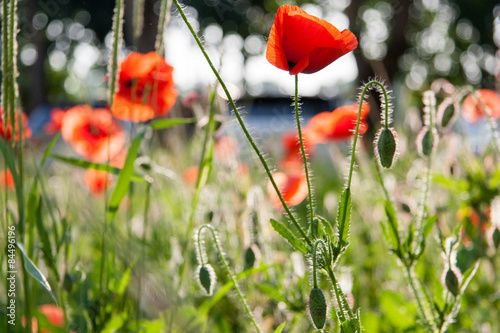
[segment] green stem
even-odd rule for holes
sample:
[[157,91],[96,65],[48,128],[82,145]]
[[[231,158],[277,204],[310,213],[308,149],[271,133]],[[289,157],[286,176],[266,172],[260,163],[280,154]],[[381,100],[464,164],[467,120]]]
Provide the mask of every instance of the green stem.
[[313,281],[313,286],[314,288],[318,288],[317,281],[317,249],[318,245],[320,245],[324,248],[322,249],[325,250],[325,246],[324,242],[320,239],[319,239],[315,241],[313,248],[312,257],[313,261],[312,265]]
[[109,95],[108,97],[110,109],[111,110],[113,109],[114,99],[118,70],[120,42],[122,34],[123,20],[123,0],[116,0],[114,16],[113,17],[113,43],[108,72],[110,82],[109,87]]
[[[304,165],[304,169],[307,183],[308,191],[308,195],[310,211],[310,220],[311,226],[313,225],[314,215],[314,204],[312,194],[312,187],[309,174],[308,166],[307,157],[304,146],[301,127],[299,111],[299,107],[298,98],[299,100],[298,91],[298,75],[295,75],[295,97],[294,101],[295,109],[295,114],[297,125],[299,139],[301,152],[303,159]],[[313,230],[313,236],[314,238],[314,229],[310,229]]]
[[164,32],[168,23],[170,19],[170,11],[172,0],[162,0],[160,16],[158,23],[157,35],[156,36],[155,48],[157,52],[162,57],[164,53],[163,44]]
[[[200,236],[202,229],[206,228],[210,230],[214,240],[217,251],[223,263],[225,269],[230,278],[243,305],[248,316],[249,316],[256,331],[260,333],[261,332],[256,322],[254,317],[249,308],[243,295],[238,286],[237,282],[235,278],[230,270],[225,258],[224,257],[222,249],[215,231],[213,227],[209,225],[203,225],[198,232]],[[198,237],[198,241],[199,239],[201,237]],[[201,252],[201,247],[200,250]]]
[[434,323],[430,321],[427,317],[426,313],[420,293],[418,290],[414,280],[414,274],[412,266],[408,264],[405,264],[405,271],[410,284],[410,287],[416,299],[419,311],[422,318],[428,330],[430,329],[432,331],[434,328]]
[[[31,301],[29,283],[29,277],[27,272],[25,268],[23,271],[23,279],[25,302],[24,306],[25,310],[25,318],[27,318],[26,323],[26,332],[32,332],[31,327],[31,320],[32,316],[31,311]],[[25,257],[21,256],[23,264],[23,268],[24,266],[24,258]]]
[[182,8],[177,0],[172,0],[186,25],[187,26],[210,67],[219,82],[227,97],[231,107],[243,132],[259,159],[262,165],[286,212],[292,222],[309,245],[312,246],[312,242],[300,225],[286,203],[278,187],[272,176],[272,173],[263,155],[248,131],[240,113],[237,108],[234,101],[229,92],[224,82],[216,69],[192,26],[189,22]]
[[[350,319],[354,318],[354,314],[351,309],[342,290],[340,288],[337,280],[330,266],[327,265],[327,272],[329,277],[332,282],[333,287],[337,302],[338,305],[340,310],[339,312],[341,321],[344,322],[347,320],[345,316],[345,311],[347,310]],[[344,310],[344,305],[347,305],[347,309],[345,309]]]

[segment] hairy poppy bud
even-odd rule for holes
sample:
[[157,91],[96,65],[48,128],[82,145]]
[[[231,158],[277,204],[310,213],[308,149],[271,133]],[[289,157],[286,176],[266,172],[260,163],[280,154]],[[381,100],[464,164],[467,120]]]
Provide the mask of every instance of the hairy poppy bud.
[[460,290],[460,284],[457,276],[453,270],[452,269],[448,269],[445,276],[445,284],[447,288],[455,297],[459,294]]
[[383,127],[378,132],[374,142],[376,154],[381,165],[385,168],[389,168],[392,166],[396,159],[397,135],[393,128]]
[[438,125],[443,129],[451,127],[455,121],[458,116],[458,110],[459,106],[453,100],[453,99],[448,97],[439,105],[437,113],[438,121]]
[[327,307],[325,298],[323,293],[320,288],[312,288],[309,298],[309,310],[312,322],[317,329],[320,330],[324,327],[326,321]]
[[197,277],[198,277],[198,281],[200,285],[205,291],[207,295],[211,295],[213,291],[213,287],[215,283],[216,279],[216,276],[212,266],[208,264],[199,267]]
[[437,131],[434,127],[430,130],[428,126],[424,126],[418,135],[416,140],[417,148],[421,156],[426,158],[433,154],[436,151],[439,140],[439,137]]

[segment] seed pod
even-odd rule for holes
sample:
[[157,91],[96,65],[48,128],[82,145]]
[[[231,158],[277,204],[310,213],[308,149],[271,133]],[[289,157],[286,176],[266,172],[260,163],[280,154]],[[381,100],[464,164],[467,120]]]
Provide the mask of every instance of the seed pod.
[[211,295],[213,291],[213,287],[215,283],[216,279],[216,276],[212,266],[210,264],[206,264],[208,265],[199,266],[198,273],[198,281],[200,285],[205,291],[207,295]]
[[436,151],[439,140],[439,137],[437,131],[434,127],[430,130],[428,126],[424,126],[418,135],[416,141],[418,151],[422,157],[426,158],[432,155]]
[[254,267],[254,266],[256,259],[256,254],[254,250],[254,246],[252,245],[246,249],[244,257],[245,263],[244,269],[246,270],[250,268]]
[[460,290],[459,281],[457,276],[453,270],[452,269],[448,269],[446,273],[445,280],[445,284],[447,288],[455,297],[459,294]]
[[493,240],[493,244],[496,250],[500,248],[500,230],[499,228],[495,228],[493,232],[492,238]]
[[455,121],[458,116],[458,112],[459,106],[454,102],[452,98],[448,97],[439,105],[437,112],[438,121],[438,125],[443,129],[451,127]]
[[385,168],[389,168],[392,166],[396,159],[397,135],[393,128],[382,127],[378,132],[374,142],[376,154],[378,158],[380,164]]
[[320,288],[312,288],[309,298],[309,310],[312,322],[317,329],[320,330],[324,327],[326,321],[327,307],[325,298],[323,293]]

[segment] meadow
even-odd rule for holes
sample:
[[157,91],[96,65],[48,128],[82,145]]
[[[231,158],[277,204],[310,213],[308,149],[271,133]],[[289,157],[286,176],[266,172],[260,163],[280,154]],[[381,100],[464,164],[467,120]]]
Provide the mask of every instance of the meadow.
[[[220,74],[224,57],[207,50],[208,41],[186,13],[190,9],[177,0],[160,0],[155,50],[143,54],[123,46],[125,0],[116,0],[107,56],[104,105],[98,101],[52,108],[49,120],[35,131],[35,116],[24,114],[19,83],[30,79],[18,74],[20,1],[2,1],[2,67],[0,137],[0,236],[2,245],[0,303],[1,332],[371,332],[500,332],[500,139],[498,128],[500,97],[493,86],[455,82],[445,77],[430,80],[410,97],[379,75],[345,85],[335,107],[301,116],[319,97],[301,98],[301,89],[307,90],[308,78],[357,49],[360,37],[291,4],[276,5],[264,53],[259,56],[285,73],[294,93],[284,106],[288,114],[262,120],[259,126],[275,128],[275,132],[252,127],[252,112],[240,106],[233,89]],[[199,90],[181,91],[173,78],[174,67],[165,60],[172,14],[182,23],[214,80]],[[133,9],[134,29],[141,29],[138,19],[143,1],[136,1]]]

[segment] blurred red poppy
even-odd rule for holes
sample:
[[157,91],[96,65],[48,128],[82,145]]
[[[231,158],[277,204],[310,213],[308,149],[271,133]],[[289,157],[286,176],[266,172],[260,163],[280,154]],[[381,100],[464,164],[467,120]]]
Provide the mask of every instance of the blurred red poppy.
[[297,6],[283,5],[279,9],[275,17],[275,21],[271,29],[267,45],[266,58],[273,65],[283,70],[289,71],[290,75],[295,75],[299,73],[313,73],[322,69],[330,64],[337,59],[353,50],[357,47],[357,39],[348,29],[341,32],[334,26],[328,22],[308,14]]
[[185,170],[182,175],[183,180],[187,185],[195,187],[198,177],[199,171],[199,167],[197,166],[191,166],[186,169]]
[[91,194],[97,197],[103,193],[104,193],[106,186],[111,186],[111,179],[107,171],[89,169],[85,171],[84,180]]
[[[4,114],[3,110],[4,109],[0,108],[0,135],[3,139],[8,141],[12,140],[12,128],[10,119],[8,114]],[[31,130],[28,125],[28,118],[24,112],[22,112],[22,138],[23,140],[27,139],[31,137]],[[20,138],[19,133],[20,129],[19,118],[19,111],[16,110],[15,121],[15,131],[14,140],[18,142]],[[7,124],[4,130],[4,119]]]
[[228,136],[222,136],[217,138],[214,147],[214,154],[223,162],[229,162],[235,159],[240,153],[240,148],[238,143],[232,138]]
[[[55,305],[51,304],[45,304],[38,307],[39,312],[46,316],[48,321],[51,325],[59,327],[63,327],[65,323],[64,311],[59,307]],[[38,333],[38,322],[34,316],[31,324],[33,333]],[[41,328],[39,333],[50,333],[47,329]],[[23,316],[22,321],[23,326],[26,326],[26,320]],[[74,330],[69,332],[74,333]]]
[[159,56],[156,52],[151,52],[144,54],[133,52],[121,63],[118,84],[118,91],[115,97],[112,109],[113,115],[120,119],[133,122],[140,122],[149,120],[153,118],[167,115],[175,103],[178,93],[175,87],[172,76],[173,68],[165,62],[164,58]]
[[[300,144],[297,131],[294,131],[283,134],[281,138],[284,151],[284,155],[279,164],[280,169],[289,171],[302,169],[304,165],[303,159],[301,151]],[[310,140],[307,133],[303,132],[302,134],[304,147],[307,154],[309,155],[313,154],[316,145],[310,144]]]
[[7,188],[14,189],[14,181],[12,173],[11,173],[10,169],[6,169],[1,171],[0,172],[0,183],[1,187],[5,187]]
[[46,124],[45,129],[46,133],[51,135],[56,133],[60,131],[62,126],[63,119],[65,114],[65,111],[59,108],[55,108],[50,111],[50,118],[51,118],[50,122]]
[[[340,107],[331,112],[323,112],[318,114],[311,118],[305,129],[305,131],[312,143],[324,143],[333,140],[344,140],[349,138],[354,135],[354,131],[356,127],[356,123],[358,114],[359,104],[354,104]],[[370,107],[368,103],[363,103],[361,111],[361,121],[359,131],[360,136],[367,131],[367,126],[364,120],[369,113]]]
[[495,92],[491,90],[487,89],[481,89],[476,91],[477,97],[473,94],[468,95],[465,99],[462,106],[462,114],[465,119],[472,123],[474,123],[484,117],[484,113],[482,108],[480,104],[477,99],[478,98],[484,106],[489,110],[489,114],[494,118],[500,118],[500,99],[499,95]]
[[[273,174],[273,178],[281,193],[285,201],[288,206],[295,206],[299,204],[307,197],[308,193],[307,183],[304,172],[301,170],[288,173],[288,174],[281,172],[276,172]],[[283,209],[280,199],[270,181],[268,181],[267,189],[270,197],[271,203],[278,209]]]
[[87,160],[95,162],[106,162],[108,158],[113,159],[116,155],[120,153],[124,145],[126,137],[121,127],[113,118],[109,110],[100,108],[94,110],[88,105],[80,105],[71,108],[66,112],[61,128],[63,139],[71,145],[76,152]]

